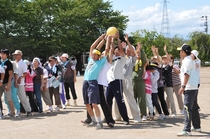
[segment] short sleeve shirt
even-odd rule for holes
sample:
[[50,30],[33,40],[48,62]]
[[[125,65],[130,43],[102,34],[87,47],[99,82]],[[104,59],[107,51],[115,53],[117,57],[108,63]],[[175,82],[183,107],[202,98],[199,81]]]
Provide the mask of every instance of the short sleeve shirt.
[[39,67],[34,70],[34,71],[36,75],[33,79],[34,84],[41,84],[41,75],[45,74],[43,73],[43,69],[40,67]]
[[117,57],[113,59],[115,60],[113,60],[111,68],[109,69],[107,73],[107,77],[108,83],[109,83],[117,79],[121,80],[124,79],[123,69],[126,61],[126,57],[125,56],[123,57]]
[[12,71],[13,73],[13,64],[8,60],[6,61],[4,61],[6,62],[2,65],[5,71],[5,76],[3,81],[3,85],[4,84],[8,83],[9,79],[9,71]]
[[133,68],[135,64],[137,57],[135,56],[133,57],[127,57],[125,65],[123,70],[124,76],[132,76]]
[[93,80],[97,80],[98,78],[98,76],[106,61],[106,57],[104,57],[99,60],[95,61],[91,58],[89,58],[89,61],[85,71],[84,78],[84,80],[88,80],[86,81]]
[[[27,68],[28,68],[26,63],[21,59],[19,62],[15,62],[16,64],[16,70],[18,71],[17,74],[18,72],[18,77],[20,77],[24,74],[22,73],[27,73]],[[25,83],[25,79],[23,78],[22,77],[21,82],[19,85],[24,85]]]

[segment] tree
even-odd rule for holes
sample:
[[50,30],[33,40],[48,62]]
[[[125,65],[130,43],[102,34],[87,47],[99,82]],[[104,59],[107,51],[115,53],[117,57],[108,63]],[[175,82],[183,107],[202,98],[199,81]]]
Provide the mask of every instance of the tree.
[[192,47],[193,49],[197,49],[199,53],[199,58],[204,61],[209,61],[210,59],[210,35],[208,34],[204,34],[206,33],[195,31],[197,32],[193,32],[189,34],[190,39],[189,43]]

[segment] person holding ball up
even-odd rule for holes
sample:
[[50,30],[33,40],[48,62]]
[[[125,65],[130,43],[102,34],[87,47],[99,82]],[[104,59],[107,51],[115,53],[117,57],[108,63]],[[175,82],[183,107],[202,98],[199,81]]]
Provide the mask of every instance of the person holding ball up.
[[[87,126],[90,127],[97,126],[97,129],[99,129],[103,128],[103,125],[101,121],[100,111],[98,105],[99,103],[100,105],[100,97],[99,93],[98,82],[97,83],[98,76],[106,61],[106,57],[109,51],[106,45],[104,56],[105,57],[101,57],[101,53],[100,51],[96,49],[97,44],[102,41],[105,41],[105,34],[102,34],[91,46],[90,48],[89,59],[87,67],[85,71],[84,78],[83,86],[82,91],[83,89],[83,95],[84,103],[86,106],[86,108],[92,120],[92,122]],[[94,115],[93,108],[95,111],[95,113],[97,117],[98,122],[97,123]],[[93,110],[91,107],[92,104]]]

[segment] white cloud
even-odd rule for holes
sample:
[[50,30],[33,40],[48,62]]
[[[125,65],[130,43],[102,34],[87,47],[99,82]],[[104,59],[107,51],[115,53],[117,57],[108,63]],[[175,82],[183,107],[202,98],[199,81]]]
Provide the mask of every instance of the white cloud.
[[[200,7],[195,8],[197,9],[193,9],[178,11],[174,11],[170,9],[168,9],[168,15],[169,19],[171,36],[173,36],[176,34],[182,35],[185,39],[190,32],[195,31],[204,31],[204,26],[200,25],[204,23],[204,20],[201,20],[201,16],[204,16],[209,13],[210,9],[210,6],[204,6]],[[155,28],[159,32],[161,31],[162,11],[162,6],[160,3],[156,3],[154,6],[150,6],[143,9],[136,9],[133,5],[127,12],[123,12],[124,15],[128,15],[129,17],[128,27],[126,31],[129,33],[134,31],[138,29],[143,29],[152,30]]]

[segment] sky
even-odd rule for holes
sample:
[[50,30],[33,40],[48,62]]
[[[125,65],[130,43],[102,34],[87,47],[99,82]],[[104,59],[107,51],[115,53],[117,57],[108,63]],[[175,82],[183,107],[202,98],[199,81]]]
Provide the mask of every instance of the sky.
[[[189,33],[195,31],[204,31],[204,24],[205,20],[200,18],[202,17],[200,16],[208,16],[208,21],[210,21],[210,0],[168,0],[167,6],[168,10],[168,15],[170,30],[170,36],[172,37],[177,34],[186,39]],[[155,30],[160,33],[161,31],[161,25],[163,9],[163,0],[103,0],[106,1],[110,1],[112,5],[114,10],[116,10],[121,11],[123,15],[127,15],[129,19],[129,21],[127,25],[126,33],[134,32],[139,29],[145,29],[150,31]],[[210,28],[208,31],[210,32]]]

